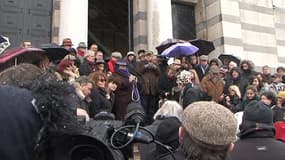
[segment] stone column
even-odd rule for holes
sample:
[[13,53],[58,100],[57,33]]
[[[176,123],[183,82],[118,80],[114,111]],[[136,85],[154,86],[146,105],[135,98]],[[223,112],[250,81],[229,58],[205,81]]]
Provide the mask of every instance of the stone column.
[[57,43],[61,44],[62,40],[65,38],[71,38],[76,48],[79,42],[83,42],[87,43],[88,33],[88,0],[61,0],[60,3],[60,14],[59,35],[59,42]]
[[156,51],[155,47],[168,38],[172,38],[173,37],[172,24],[172,15],[171,4],[171,0],[163,0],[163,3],[161,3],[161,0],[148,0],[147,3],[147,32],[148,38],[147,36],[148,48],[149,50]]

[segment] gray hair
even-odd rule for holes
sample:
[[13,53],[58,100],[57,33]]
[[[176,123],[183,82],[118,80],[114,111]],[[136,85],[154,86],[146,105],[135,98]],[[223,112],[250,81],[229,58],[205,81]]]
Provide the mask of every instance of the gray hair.
[[164,102],[162,106],[158,109],[153,118],[154,119],[155,119],[159,116],[170,117],[175,117],[179,119],[179,121],[181,121],[183,110],[182,106],[177,102],[172,100],[168,100]]

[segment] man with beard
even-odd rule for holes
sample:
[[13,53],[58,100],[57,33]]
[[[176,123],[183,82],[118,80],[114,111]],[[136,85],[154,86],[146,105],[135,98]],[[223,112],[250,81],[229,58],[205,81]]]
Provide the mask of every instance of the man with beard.
[[215,66],[211,66],[208,74],[202,79],[201,84],[202,91],[203,91],[208,94],[208,96],[212,97],[212,100],[216,102],[220,102],[221,101],[223,97],[222,97],[225,84],[225,83],[219,76],[219,67]]

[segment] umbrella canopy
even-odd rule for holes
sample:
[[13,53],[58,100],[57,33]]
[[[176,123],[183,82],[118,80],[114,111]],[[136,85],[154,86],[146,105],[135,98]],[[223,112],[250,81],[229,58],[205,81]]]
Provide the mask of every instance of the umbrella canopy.
[[231,53],[222,53],[224,54],[220,54],[218,58],[224,63],[222,64],[224,64],[228,65],[230,61],[235,61],[233,62],[237,63],[237,65],[239,65],[241,60],[240,57],[237,56]]
[[47,57],[48,57],[50,61],[57,61],[63,59],[69,52],[69,51],[62,47],[54,43],[49,43],[47,44],[42,44],[41,43],[40,48],[46,51],[45,53]]
[[5,69],[6,68],[22,63],[29,63],[37,65],[39,65],[41,61],[45,59],[46,57],[44,54],[44,50],[37,48],[24,48],[20,47],[22,48],[14,48],[6,50],[0,55],[0,71]]
[[181,43],[185,42],[185,41],[177,39],[169,39],[171,38],[167,39],[158,45],[156,48],[158,52],[158,54],[161,54],[164,50],[177,43]]
[[197,54],[202,55],[209,55],[209,53],[213,51],[215,48],[214,44],[213,43],[213,42],[201,39],[196,39],[188,41],[193,45],[199,48],[199,52],[198,50]]
[[194,54],[200,49],[196,47],[187,42],[183,43],[178,43],[171,46],[163,51],[161,55],[167,57],[178,57],[194,55]]

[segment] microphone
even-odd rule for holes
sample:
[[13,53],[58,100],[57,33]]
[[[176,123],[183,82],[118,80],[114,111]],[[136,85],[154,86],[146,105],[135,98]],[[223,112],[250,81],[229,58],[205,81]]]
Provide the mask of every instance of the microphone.
[[133,102],[129,104],[127,108],[127,113],[125,117],[125,125],[134,125],[141,124],[143,123],[145,118],[145,114],[143,109],[141,105],[137,103]]

